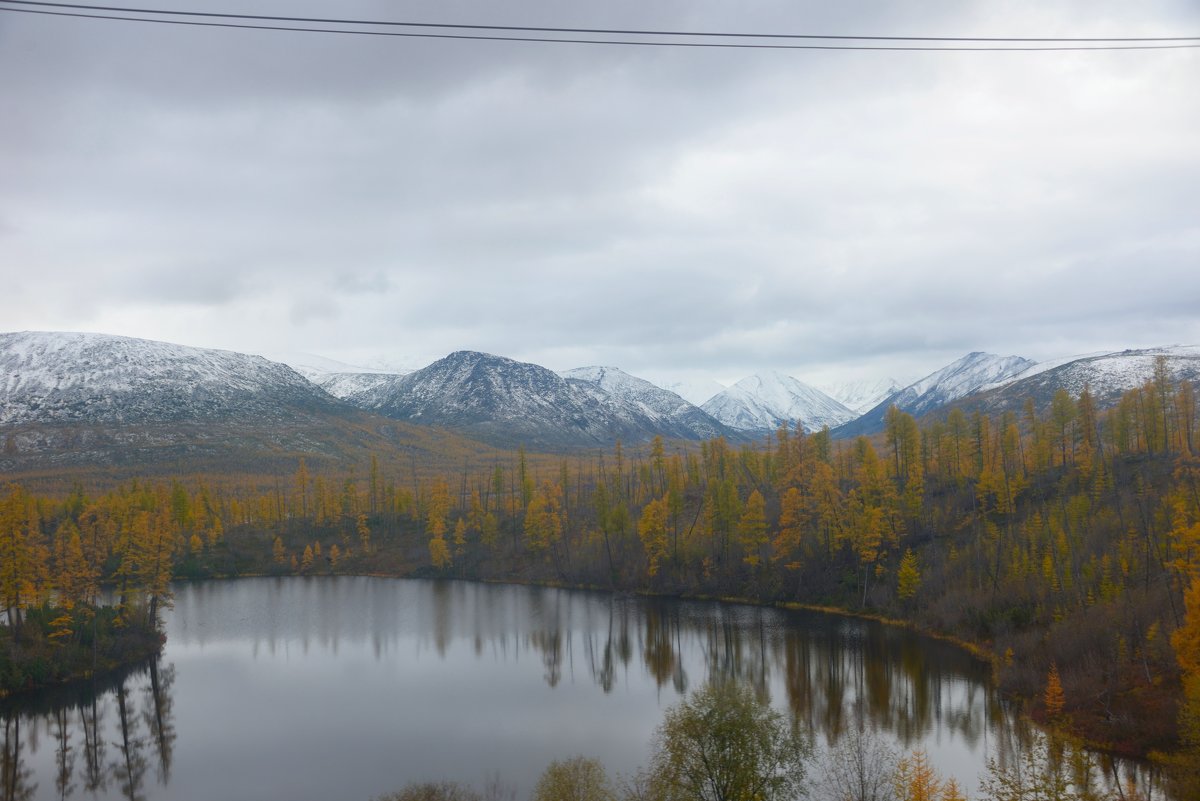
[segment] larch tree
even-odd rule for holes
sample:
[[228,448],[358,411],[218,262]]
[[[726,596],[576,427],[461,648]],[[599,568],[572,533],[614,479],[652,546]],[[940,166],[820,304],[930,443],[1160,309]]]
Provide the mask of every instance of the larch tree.
[[141,552],[139,560],[139,580],[148,598],[147,614],[150,625],[157,625],[160,606],[171,606],[173,595],[170,585],[172,575],[174,554],[178,539],[178,530],[173,520],[162,514],[150,516],[142,533],[145,538],[137,546]]
[[426,531],[432,537],[442,537],[446,532],[447,520],[451,507],[451,497],[448,483],[445,479],[439,478],[433,482],[427,501],[426,518]]
[[563,531],[562,512],[562,488],[548,480],[543,480],[531,497],[526,510],[524,525],[524,531],[527,545],[532,551],[548,555],[553,547],[561,540]]
[[430,538],[428,545],[431,563],[434,568],[440,570],[445,570],[452,566],[453,562],[453,558],[443,532]]
[[1059,722],[1063,714],[1066,702],[1065,694],[1057,664],[1052,662],[1047,677],[1046,685],[1043,695],[1043,704],[1048,721],[1055,723]]
[[918,558],[911,549],[906,549],[897,571],[897,595],[903,602],[915,597],[920,588],[921,578]]
[[738,522],[737,530],[739,542],[743,550],[744,560],[753,570],[757,570],[764,561],[766,548],[769,543],[765,505],[765,498],[756,488],[750,493]]
[[644,506],[637,525],[638,535],[643,545],[647,561],[647,575],[652,578],[658,575],[663,558],[668,554],[667,520],[667,502],[665,496],[651,501]]
[[919,749],[900,759],[895,769],[893,785],[896,801],[942,801],[943,795],[944,783],[933,766],[926,751]]
[[19,634],[23,618],[23,611],[32,602],[35,591],[34,577],[39,568],[37,558],[36,528],[33,523],[36,517],[32,500],[20,486],[12,486],[0,506],[0,595],[9,624],[15,633]]
[[359,514],[356,519],[356,531],[363,554],[369,554],[372,548],[371,541],[371,532],[368,523],[366,514]]

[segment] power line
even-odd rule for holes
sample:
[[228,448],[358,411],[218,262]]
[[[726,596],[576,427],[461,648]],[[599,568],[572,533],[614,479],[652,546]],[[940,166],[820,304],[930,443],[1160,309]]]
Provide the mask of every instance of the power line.
[[1200,36],[1194,37],[945,37],[761,33],[585,28],[551,27],[418,22],[283,16],[173,10],[50,2],[46,0],[0,0],[11,5],[49,7],[79,10],[186,17],[212,18],[274,22],[454,29],[504,31],[524,31],[542,33],[595,34],[650,36],[764,38],[783,39],[882,41],[994,42],[1019,43],[1158,42],[1200,41]]
[[[783,34],[516,26],[273,16],[75,4],[26,0],[0,0],[0,11],[77,18],[185,26],[350,35],[465,40],[672,47],[795,50],[956,51],[1017,51],[1134,50],[1200,48],[1200,37],[1161,37],[1063,38],[866,36],[809,34]],[[503,35],[499,32],[553,33],[606,36],[720,38],[720,41],[679,41],[672,39],[625,39]],[[849,44],[791,44],[796,40],[816,41],[895,42],[912,43],[895,45]],[[309,27],[313,24],[375,26],[389,30]],[[308,23],[283,25],[209,21],[214,19],[265,22]],[[429,29],[448,31],[489,31],[495,33],[433,33]],[[784,40],[773,42],[751,41],[726,41],[731,39]],[[916,45],[920,42],[975,44]],[[10,8],[13,4],[40,8]],[[46,8],[70,9],[74,11],[51,11]],[[418,29],[399,31],[393,28]]]

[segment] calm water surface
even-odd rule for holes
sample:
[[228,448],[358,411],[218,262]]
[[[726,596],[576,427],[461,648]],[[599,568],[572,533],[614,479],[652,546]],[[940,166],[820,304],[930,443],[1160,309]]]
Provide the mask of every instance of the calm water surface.
[[182,585],[166,619],[168,639],[161,661],[107,685],[74,689],[3,707],[3,786],[0,799],[370,799],[414,781],[451,779],[479,786],[497,775],[524,799],[549,761],[581,754],[599,759],[613,772],[630,773],[645,762],[648,746],[665,708],[713,676],[739,676],[810,730],[819,744],[834,742],[861,717],[905,749],[927,748],[940,770],[974,792],[987,757],[1008,756],[1026,735],[989,686],[987,667],[955,647],[877,624],[834,616],[714,603],[648,599],[587,592],[441,581],[332,577],[241,580]]

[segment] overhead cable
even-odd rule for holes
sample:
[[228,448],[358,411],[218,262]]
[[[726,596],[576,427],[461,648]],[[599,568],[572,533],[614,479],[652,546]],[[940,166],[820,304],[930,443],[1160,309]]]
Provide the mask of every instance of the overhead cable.
[[[277,16],[81,4],[27,0],[0,0],[0,11],[90,19],[221,28],[369,36],[494,41],[670,47],[799,50],[960,51],[1031,51],[1175,49],[1200,47],[1200,37],[960,37],[821,34],[773,34],[757,32],[689,31],[553,27]],[[846,42],[883,42],[904,44],[850,44]],[[365,27],[327,27],[349,25]],[[614,36],[639,38],[608,38]]]

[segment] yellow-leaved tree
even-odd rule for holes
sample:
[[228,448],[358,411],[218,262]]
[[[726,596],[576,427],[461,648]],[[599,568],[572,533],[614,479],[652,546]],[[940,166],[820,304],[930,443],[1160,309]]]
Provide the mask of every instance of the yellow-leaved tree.
[[906,601],[914,597],[919,590],[921,582],[920,572],[918,559],[911,549],[906,549],[897,571],[897,594],[900,599]]
[[1047,720],[1053,723],[1059,722],[1062,716],[1065,705],[1065,694],[1056,662],[1052,663],[1047,678],[1047,682],[1043,697]]
[[648,576],[653,577],[658,574],[662,558],[667,554],[667,500],[664,496],[646,504],[639,519],[637,529],[646,554]]
[[764,496],[756,489],[750,493],[737,526],[738,538],[744,553],[744,561],[753,569],[757,569],[764,560],[765,550],[770,541],[768,534]]
[[527,545],[531,550],[541,553],[549,553],[551,547],[558,543],[562,536],[563,525],[562,520],[562,489],[557,485],[545,479],[529,501],[524,522],[524,529]]
[[933,766],[926,751],[919,749],[900,759],[895,769],[893,785],[896,801],[941,801],[943,795],[944,783]]

